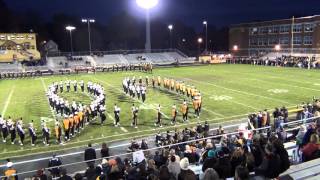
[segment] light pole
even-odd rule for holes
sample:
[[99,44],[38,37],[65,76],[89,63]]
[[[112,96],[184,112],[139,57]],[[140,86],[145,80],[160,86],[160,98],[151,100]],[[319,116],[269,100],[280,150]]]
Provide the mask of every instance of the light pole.
[[172,34],[173,26],[171,23],[169,26],[168,24],[168,28],[170,33],[170,49],[172,49]]
[[73,53],[73,48],[72,35],[72,31],[76,29],[74,26],[66,26],[66,28],[64,28],[70,32],[70,44],[71,56]]
[[93,19],[82,19],[82,23],[87,23],[88,29],[88,34],[89,48],[89,52],[91,56],[91,34],[90,23],[95,23],[95,20]]
[[198,41],[198,60],[200,60],[200,58],[201,50],[200,52],[201,45],[203,41],[203,39],[202,38],[198,38],[197,43]]
[[208,49],[208,26],[206,25],[208,25],[207,21],[203,21],[203,25],[205,25],[206,31],[206,38],[205,42],[206,40],[206,45],[205,49],[206,53]]
[[151,52],[151,43],[150,22],[150,13],[149,11],[158,4],[158,0],[136,0],[137,5],[142,8],[146,10],[146,39],[145,48],[146,52]]
[[236,61],[235,57],[237,52],[239,48],[238,49],[238,45],[233,45],[234,56],[233,57],[233,62],[235,65]]

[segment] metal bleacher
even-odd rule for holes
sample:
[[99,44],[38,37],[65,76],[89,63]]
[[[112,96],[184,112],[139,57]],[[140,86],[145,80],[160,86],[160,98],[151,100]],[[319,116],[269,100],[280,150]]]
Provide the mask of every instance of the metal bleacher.
[[0,72],[20,72],[21,70],[21,64],[17,63],[0,63]]
[[101,57],[99,56],[95,56],[94,59],[96,63],[96,65],[105,65],[122,64],[128,64],[128,61],[124,58],[123,57],[121,54],[107,54],[109,55],[105,55]]

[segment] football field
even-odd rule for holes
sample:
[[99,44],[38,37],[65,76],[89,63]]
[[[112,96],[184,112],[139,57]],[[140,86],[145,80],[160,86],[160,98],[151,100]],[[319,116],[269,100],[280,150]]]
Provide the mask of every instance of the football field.
[[[0,142],[0,159],[15,156],[75,148],[91,142],[96,143],[130,139],[137,137],[154,135],[159,130],[163,131],[186,127],[192,127],[198,122],[207,121],[218,126],[220,122],[242,119],[249,113],[267,109],[271,112],[274,108],[283,106],[292,107],[302,102],[310,102],[313,96],[319,96],[320,86],[320,74],[318,70],[313,70],[243,65],[210,65],[206,66],[170,68],[156,68],[152,74],[139,72],[122,72],[52,76],[6,80],[0,80],[0,112],[6,119],[10,116],[15,122],[18,118],[23,117],[26,134],[25,146],[21,147],[18,143],[11,145],[9,136],[6,143]],[[54,134],[54,120],[58,117],[50,107],[45,93],[51,83],[63,80],[82,80],[86,83],[90,81],[99,83],[105,88],[107,109],[107,121],[101,126],[99,120],[85,127],[83,131],[64,145],[56,145]],[[147,101],[143,103],[124,94],[122,88],[122,80],[126,77],[134,77],[138,78],[139,76],[146,77],[159,76],[181,80],[190,85],[194,85],[202,93],[203,110],[199,119],[194,118],[192,106],[190,104],[189,123],[182,123],[182,114],[178,112],[177,127],[170,125],[172,104],[179,106],[178,111],[185,97],[163,89],[148,87],[147,92]],[[80,101],[85,105],[90,104],[91,98],[87,93],[72,92],[59,94],[70,102],[74,101]],[[49,147],[43,145],[40,123],[40,119],[44,119],[51,130],[51,143]],[[28,124],[32,119],[38,131],[38,140],[36,147],[31,147],[29,134],[27,130]],[[134,102],[139,107],[138,122],[138,129],[131,127],[131,106]],[[121,109],[121,127],[113,127],[113,108],[115,102]],[[156,108],[159,103],[162,107],[164,127],[160,128],[153,125],[157,117]]]

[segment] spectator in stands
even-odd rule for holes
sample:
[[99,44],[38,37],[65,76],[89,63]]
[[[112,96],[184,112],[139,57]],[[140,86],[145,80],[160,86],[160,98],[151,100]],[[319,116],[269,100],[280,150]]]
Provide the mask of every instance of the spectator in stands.
[[148,159],[147,166],[148,164],[147,168],[147,172],[148,176],[153,175],[156,177],[160,176],[159,175],[159,172],[157,168],[156,169],[155,161],[152,159],[150,159],[149,161]]
[[245,158],[243,149],[239,147],[237,147],[233,152],[231,156],[231,160],[230,161],[232,168],[232,174],[234,174],[236,167],[240,165],[244,162],[245,162]]
[[58,166],[62,165],[62,163],[60,159],[61,158],[56,157],[56,153],[55,155],[54,153],[52,159],[50,159],[48,165],[49,169],[48,170],[51,174],[51,175],[53,178],[58,177],[59,177],[60,173],[60,167]]
[[81,174],[80,173],[77,173],[76,175],[75,173],[74,180],[82,180],[83,178]]
[[314,159],[314,154],[317,150],[318,152],[320,148],[319,140],[319,136],[316,134],[312,134],[310,138],[310,142],[303,147],[302,149],[303,161],[308,161]]
[[185,179],[192,180],[196,180],[196,176],[194,172],[193,171],[189,169],[189,162],[188,158],[182,158],[180,162],[180,166],[181,170],[178,176],[178,180],[187,180]]
[[170,173],[177,179],[179,174],[181,170],[179,162],[177,162],[176,157],[176,155],[171,155],[170,160],[168,164],[168,168]]
[[5,177],[6,177],[5,180],[18,180],[17,170],[14,168],[13,167],[13,163],[9,160],[11,159],[7,159],[7,161],[6,168],[7,168],[4,173]]
[[201,175],[199,179],[202,180],[220,180],[218,173],[212,168],[208,168],[208,170],[207,168],[202,176]]
[[255,174],[266,178],[274,178],[278,177],[279,173],[280,166],[281,164],[280,159],[278,155],[274,153],[274,149],[272,145],[268,143],[264,149],[265,154],[262,162],[260,166],[255,170]]
[[184,157],[187,157],[190,163],[192,164],[196,162],[197,162],[198,156],[197,158],[197,154],[191,149],[193,148],[188,145],[185,146]]
[[85,176],[87,180],[95,180],[97,176],[96,171],[96,170],[93,163],[92,163],[88,165],[88,167],[85,172]]
[[244,166],[239,165],[239,166],[236,167],[235,171],[235,175],[234,179],[237,180],[248,180],[249,178],[249,173],[248,169]]
[[217,156],[218,158],[217,163],[215,167],[215,169],[219,175],[220,178],[228,178],[233,176],[232,171],[232,167],[230,161],[229,156],[227,153],[226,155],[227,149],[223,150],[221,150],[217,152]]
[[89,142],[88,147],[85,151],[84,154],[84,159],[86,162],[89,168],[90,164],[94,164],[95,161],[94,161],[96,158],[96,153],[95,149],[92,148],[92,144],[90,143]]
[[62,168],[61,171],[61,178],[60,176],[59,180],[72,180],[72,176],[71,178],[68,174],[67,176],[67,170],[64,168]]
[[104,158],[109,159],[107,157],[111,156],[109,154],[109,148],[106,143],[102,143],[102,147],[100,153],[102,158]]
[[43,180],[47,180],[48,178],[49,177],[45,174],[45,170],[43,169],[39,169],[41,170],[38,170],[36,174],[35,179]]
[[164,165],[160,167],[159,176],[159,180],[174,180],[176,179],[169,171],[168,167]]
[[276,136],[271,136],[269,139],[269,143],[272,143],[272,145],[274,148],[274,152],[279,156],[281,164],[280,165],[280,172],[278,173],[282,173],[286,171],[290,166],[290,162],[288,153],[283,144],[283,140],[282,142],[281,139],[274,137]]
[[213,150],[209,150],[208,152],[208,156],[204,161],[202,168],[203,173],[204,172],[209,168],[215,168],[215,166],[217,162],[217,160],[215,156],[215,151]]

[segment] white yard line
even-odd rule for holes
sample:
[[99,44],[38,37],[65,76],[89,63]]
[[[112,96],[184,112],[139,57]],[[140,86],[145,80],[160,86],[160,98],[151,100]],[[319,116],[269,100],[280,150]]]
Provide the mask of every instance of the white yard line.
[[119,128],[124,132],[127,133],[128,131],[126,128],[122,127]]
[[239,93],[248,95],[253,96],[260,97],[265,99],[269,99],[275,101],[276,101],[287,104],[292,104],[292,103],[285,101],[269,97],[256,94],[246,92],[234,89],[229,88],[222,86],[207,82],[196,80],[195,80],[188,78],[182,78],[184,79],[200,83],[205,84],[216,87],[227,90]]
[[42,85],[44,89],[45,98],[47,99],[49,106],[49,107],[51,111],[52,116],[55,120],[57,118],[55,113],[51,106],[50,106],[48,97],[46,95],[47,90],[47,86],[46,86],[43,78],[41,78]]
[[13,93],[15,89],[15,86],[13,86],[5,103],[4,109],[3,109],[2,113],[2,117],[4,117],[6,112],[11,100]]

